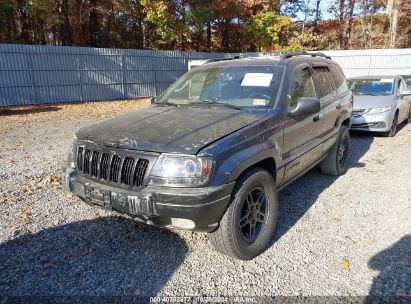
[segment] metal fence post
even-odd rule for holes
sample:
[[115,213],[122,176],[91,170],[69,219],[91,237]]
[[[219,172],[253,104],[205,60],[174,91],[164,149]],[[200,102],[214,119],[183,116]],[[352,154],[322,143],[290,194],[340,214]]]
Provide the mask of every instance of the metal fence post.
[[30,79],[31,85],[32,95],[34,99],[33,102],[35,104],[40,103],[38,92],[34,75],[33,64],[33,57],[32,59],[33,53],[29,53],[25,52],[26,56],[27,56],[28,66],[28,71]]
[[79,55],[78,66],[78,71],[77,71],[79,76],[80,90],[80,100],[83,101],[84,101],[83,90],[82,71],[84,70],[83,65],[83,57],[80,53]]
[[124,66],[125,68],[124,59],[124,54],[122,51],[121,56],[121,64],[122,80],[122,92],[123,100],[126,99],[125,92],[125,71]]

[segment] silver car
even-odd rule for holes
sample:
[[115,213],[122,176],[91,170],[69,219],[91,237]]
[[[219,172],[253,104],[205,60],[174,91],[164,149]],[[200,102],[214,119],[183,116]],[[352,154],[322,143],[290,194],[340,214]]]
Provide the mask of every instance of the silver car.
[[386,136],[394,136],[397,130],[397,126],[405,120],[410,123],[411,121],[411,89],[407,87],[405,80],[400,76],[363,76],[349,79],[349,86],[353,93],[353,118],[351,128],[353,130],[381,132]]

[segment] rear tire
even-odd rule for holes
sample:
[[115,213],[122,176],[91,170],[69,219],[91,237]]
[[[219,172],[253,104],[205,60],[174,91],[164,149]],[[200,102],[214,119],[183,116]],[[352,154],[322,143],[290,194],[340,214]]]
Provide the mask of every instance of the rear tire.
[[384,136],[387,137],[394,137],[397,132],[398,120],[398,112],[397,112],[394,117],[391,127],[390,131],[384,133]]
[[350,137],[348,128],[346,126],[342,125],[339,132],[337,139],[335,143],[325,159],[321,162],[320,167],[323,174],[334,176],[338,176],[346,173],[348,166],[348,155],[350,143]]
[[411,124],[411,106],[410,108],[407,120],[407,124]]
[[208,234],[209,241],[217,251],[234,258],[244,260],[250,260],[264,251],[272,237],[276,225],[278,201],[277,198],[277,191],[274,179],[268,171],[256,167],[248,170],[239,178],[233,191],[230,205],[221,220],[219,228],[215,231]]

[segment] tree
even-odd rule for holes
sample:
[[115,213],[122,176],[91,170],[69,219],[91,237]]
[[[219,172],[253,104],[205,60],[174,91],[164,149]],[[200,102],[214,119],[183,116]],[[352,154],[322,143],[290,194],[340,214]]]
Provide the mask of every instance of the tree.
[[258,51],[273,51],[279,49],[280,43],[284,44],[284,40],[280,42],[280,38],[281,32],[285,31],[290,28],[291,24],[291,18],[279,15],[274,12],[267,7],[265,7],[265,10],[254,15],[250,19],[250,25],[246,28],[255,43],[256,43],[258,47]]
[[331,6],[329,10],[331,12],[335,15],[338,21],[339,28],[338,31],[338,37],[339,45],[341,49],[349,49],[349,43],[351,35],[352,26],[354,18],[354,9],[359,0],[336,0]]
[[411,2],[407,0],[333,0],[327,10],[333,13],[334,19],[322,20],[323,6],[328,2],[320,0],[79,0],[0,0],[0,42],[13,43],[64,45],[125,48],[239,52],[252,51],[270,51],[296,49],[352,48],[391,47],[409,47],[411,43]]

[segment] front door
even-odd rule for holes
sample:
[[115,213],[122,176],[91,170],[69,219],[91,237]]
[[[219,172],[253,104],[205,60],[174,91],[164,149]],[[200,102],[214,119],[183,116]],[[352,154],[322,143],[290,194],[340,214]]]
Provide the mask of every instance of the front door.
[[399,123],[403,121],[407,118],[408,118],[410,108],[409,107],[409,103],[408,98],[410,98],[411,97],[407,95],[403,95],[403,91],[407,90],[407,86],[404,80],[400,79],[396,89],[397,89],[396,95],[398,96],[398,103],[399,113],[398,120],[399,118]]
[[[320,139],[321,133],[323,133],[323,115],[322,110],[318,113],[301,117],[295,118],[287,116],[284,121],[284,148],[283,159],[286,163],[285,182],[286,182],[305,170],[308,167],[317,160],[316,156],[320,157],[322,150]],[[312,70],[310,66],[306,66],[296,70],[293,77],[293,82],[288,96],[287,111],[293,109],[296,105],[299,98],[318,98],[312,77]]]

